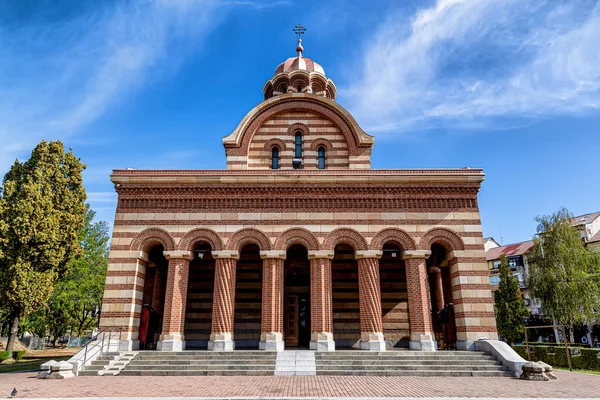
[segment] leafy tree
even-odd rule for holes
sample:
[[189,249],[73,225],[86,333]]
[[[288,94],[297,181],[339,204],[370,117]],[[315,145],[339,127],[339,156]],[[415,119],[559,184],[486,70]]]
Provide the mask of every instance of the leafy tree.
[[16,161],[4,178],[2,196],[0,200],[0,302],[9,309],[10,328],[7,349],[12,351],[21,318],[39,309],[50,297],[55,282],[66,273],[71,259],[82,254],[78,234],[84,223],[86,193],[83,187],[81,174],[85,166],[71,151],[65,153],[63,144],[59,141],[51,142],[42,141],[33,151],[29,160],[22,162]]
[[506,341],[510,345],[523,338],[525,322],[524,318],[529,315],[520,291],[518,282],[508,266],[508,262],[506,256],[502,254],[499,272],[500,281],[498,289],[495,293],[495,303],[496,319],[498,332]]
[[576,229],[572,224],[573,216],[567,209],[561,208],[555,214],[536,217],[538,237],[534,241],[534,245],[529,258],[529,287],[533,296],[539,300],[545,312],[553,316],[558,323],[571,326],[571,341],[574,341],[573,333],[575,324],[583,324],[594,319],[600,311],[600,262],[598,256],[585,246]]

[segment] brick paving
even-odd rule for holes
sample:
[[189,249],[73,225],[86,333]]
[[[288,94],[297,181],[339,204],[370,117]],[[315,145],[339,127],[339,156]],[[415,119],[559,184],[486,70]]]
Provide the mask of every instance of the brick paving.
[[600,376],[560,371],[556,371],[558,380],[546,382],[525,381],[511,378],[479,378],[389,377],[297,376],[225,377],[132,377],[128,376],[106,377],[78,377],[66,380],[37,380],[34,373],[0,374],[0,399],[7,395],[17,386],[19,398],[46,397],[58,398],[81,397],[175,397],[186,396],[219,397],[305,397],[309,396],[328,397],[508,397],[584,398],[600,397]]

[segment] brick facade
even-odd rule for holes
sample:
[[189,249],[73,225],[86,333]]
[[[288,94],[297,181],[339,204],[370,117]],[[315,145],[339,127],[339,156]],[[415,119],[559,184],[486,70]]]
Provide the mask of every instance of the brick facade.
[[[253,347],[269,350],[281,350],[292,335],[311,349],[328,350],[349,346],[370,350],[382,350],[393,345],[434,351],[439,343],[471,350],[478,337],[497,338],[477,198],[484,175],[479,169],[371,170],[372,137],[363,132],[351,115],[335,102],[334,92],[315,91],[309,86],[323,83],[309,72],[305,84],[282,92],[285,80],[273,78],[278,90],[266,85],[265,100],[247,114],[232,134],[223,139],[228,170],[115,170],[111,176],[118,198],[100,326],[121,327],[122,348],[144,347],[165,350],[204,348],[219,350]],[[302,133],[302,169],[293,169],[295,133]],[[280,152],[279,169],[271,169],[271,150],[276,145]],[[439,316],[444,305],[453,305],[450,325]],[[325,169],[317,169],[317,150],[325,148]],[[286,70],[287,78],[294,80],[295,73]],[[289,332],[294,326],[294,317],[300,332]],[[139,338],[148,331],[156,336]]]

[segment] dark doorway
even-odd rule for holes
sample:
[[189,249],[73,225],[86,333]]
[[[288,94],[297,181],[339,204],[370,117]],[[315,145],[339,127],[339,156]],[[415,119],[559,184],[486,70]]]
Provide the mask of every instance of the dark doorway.
[[152,248],[149,253],[144,282],[144,288],[142,300],[142,309],[140,319],[139,337],[140,343],[140,349],[155,350],[162,331],[163,316],[167,277],[168,263],[163,254],[163,246],[159,245]]
[[236,268],[236,280],[235,301],[234,324],[234,337],[236,349],[258,349],[259,345],[261,329],[262,297],[262,272],[263,264],[260,254],[260,248],[254,244],[248,244],[242,248]]
[[[447,250],[441,245],[436,243],[431,246],[431,255],[427,261],[427,268],[429,275],[429,282],[432,316],[432,320],[434,332],[439,350],[452,350],[456,349],[456,328],[454,306],[452,296],[450,270],[447,259]],[[441,279],[442,288],[441,295],[436,289],[436,285],[439,285]],[[439,269],[439,276],[434,270]]]
[[308,253],[306,248],[300,245],[293,245],[288,249],[284,269],[285,273],[284,282],[285,306],[284,313],[284,327],[285,343],[286,347],[304,347],[308,348],[310,341],[311,334],[310,313],[310,263],[308,259]]

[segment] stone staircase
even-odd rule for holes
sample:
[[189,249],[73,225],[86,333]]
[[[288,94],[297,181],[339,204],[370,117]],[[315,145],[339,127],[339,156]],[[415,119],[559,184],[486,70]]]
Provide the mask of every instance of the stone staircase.
[[123,353],[118,358],[114,355],[106,355],[92,363],[81,375],[175,376],[228,375],[232,376],[291,375],[347,375],[380,376],[450,376],[509,377],[513,374],[492,356],[482,352],[458,351],[420,352],[403,350],[382,352],[372,352],[352,350],[339,350],[334,352],[290,351],[279,352],[249,351],[242,350],[231,352],[189,351],[171,352],[144,351]]
[[316,375],[406,376],[477,376],[481,377],[500,376],[512,376],[511,372],[506,369],[495,357],[482,352],[464,351],[448,351],[428,352],[406,351],[371,352],[347,350],[340,350],[333,352],[319,352],[315,354]]
[[193,351],[173,352],[141,351],[121,372],[120,375],[135,376],[143,375],[166,376],[213,375],[219,375],[223,376],[230,375],[251,375],[255,376],[264,375],[274,375],[276,363],[277,352],[253,351],[245,351],[241,350],[233,352]]

